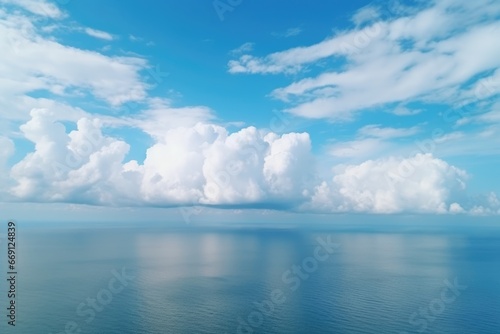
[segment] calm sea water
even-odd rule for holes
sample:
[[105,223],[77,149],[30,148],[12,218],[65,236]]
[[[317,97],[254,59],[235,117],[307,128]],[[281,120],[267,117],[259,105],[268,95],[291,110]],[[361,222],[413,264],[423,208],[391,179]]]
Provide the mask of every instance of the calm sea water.
[[[500,333],[500,235],[494,228],[482,233],[450,232],[378,231],[348,230],[181,228],[140,227],[102,228],[18,228],[18,291],[17,324],[15,330],[6,325],[6,311],[2,312],[1,333],[106,333],[428,333]],[[5,287],[2,283],[2,310],[6,308]],[[320,246],[329,242],[337,245],[331,249]],[[2,270],[6,273],[4,260]]]

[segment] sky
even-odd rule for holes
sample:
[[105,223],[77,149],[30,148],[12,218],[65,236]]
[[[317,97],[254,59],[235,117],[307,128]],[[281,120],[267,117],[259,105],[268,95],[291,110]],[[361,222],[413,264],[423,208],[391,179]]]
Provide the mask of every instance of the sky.
[[118,216],[122,219],[162,219],[185,220],[224,216],[236,220],[298,220],[305,216],[378,215],[496,216],[500,214],[500,42],[500,2],[495,0],[385,1],[300,1],[193,0],[160,2],[75,0],[0,0],[0,209],[12,217],[35,220],[50,217],[101,219]]

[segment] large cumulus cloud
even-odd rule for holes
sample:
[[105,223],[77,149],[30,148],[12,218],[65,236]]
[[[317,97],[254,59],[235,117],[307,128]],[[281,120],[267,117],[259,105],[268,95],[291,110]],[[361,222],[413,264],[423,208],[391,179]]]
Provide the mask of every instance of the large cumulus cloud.
[[[130,145],[122,140],[103,134],[101,122],[97,119],[82,118],[76,124],[76,129],[69,131],[46,109],[34,109],[28,122],[20,127],[24,137],[35,144],[35,149],[10,169],[10,181],[15,183],[8,188],[13,199],[36,201],[82,203],[101,205],[142,205],[166,207],[200,205],[227,207],[270,207],[313,212],[357,212],[380,213],[416,212],[425,213],[458,213],[469,212],[479,214],[499,213],[500,205],[496,195],[492,194],[480,203],[467,203],[466,182],[468,177],[466,172],[430,154],[418,154],[405,158],[392,157],[369,160],[357,165],[336,165],[328,175],[317,175],[316,161],[311,149],[311,141],[308,133],[292,133],[278,134],[250,126],[231,133],[222,126],[205,122],[166,129],[163,134],[154,136],[155,143],[147,149],[144,161],[126,160]],[[11,141],[4,140],[7,148]]]
[[456,212],[462,207],[454,201],[463,198],[465,190],[466,172],[428,154],[418,154],[408,158],[393,158],[370,160],[357,165],[350,165],[337,168],[337,173],[330,182],[325,181],[316,187],[310,202],[306,204],[306,208],[327,212],[360,212],[393,213],[406,212],[445,213],[449,211]]
[[85,202],[95,204],[112,203],[122,182],[121,175],[122,167],[121,163],[129,149],[129,145],[123,141],[103,136],[100,129],[100,122],[96,119],[92,120],[83,118],[78,121],[76,130],[67,133],[63,124],[55,121],[54,114],[45,109],[35,109],[31,111],[31,120],[20,127],[24,137],[35,144],[35,149],[11,168],[11,177],[18,183],[10,190],[14,197],[25,200],[38,201],[52,201]]
[[187,127],[178,127],[167,130],[147,151],[144,162],[124,161],[130,147],[124,141],[103,135],[100,121],[83,118],[78,121],[76,130],[67,133],[64,125],[56,121],[50,110],[36,109],[31,112],[31,120],[20,127],[24,136],[35,144],[35,149],[11,169],[11,176],[17,183],[10,191],[15,198],[26,200],[77,202],[120,205],[127,204],[172,206],[200,204],[209,205],[237,205],[270,202],[282,204],[304,200],[310,190],[313,168],[310,139],[307,133],[292,133],[279,135],[249,127],[233,133],[218,125],[202,123]]

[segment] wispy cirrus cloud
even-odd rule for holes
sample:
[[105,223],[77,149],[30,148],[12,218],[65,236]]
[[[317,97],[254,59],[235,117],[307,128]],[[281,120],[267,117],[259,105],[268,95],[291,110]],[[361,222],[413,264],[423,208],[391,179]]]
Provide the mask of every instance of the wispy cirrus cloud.
[[90,28],[85,28],[84,31],[87,35],[100,39],[104,40],[111,41],[114,39],[113,35],[104,31],[99,30]]
[[352,159],[355,161],[365,161],[368,159],[384,156],[390,156],[396,153],[401,153],[401,145],[397,144],[394,140],[400,138],[411,137],[422,131],[421,127],[416,126],[408,128],[401,128],[383,127],[377,124],[371,124],[358,129],[355,140],[341,141],[328,146],[328,151],[332,156],[343,159]]
[[[42,25],[37,21],[31,19],[23,13],[17,13],[11,14],[4,13],[0,18],[0,46],[2,50],[1,60],[4,66],[0,67],[0,89],[2,96],[0,103],[4,112],[0,111],[3,117],[10,118],[14,117],[19,118],[22,114],[26,120],[29,111],[27,103],[40,99],[29,96],[33,92],[45,92],[46,98],[53,97],[66,97],[88,95],[116,106],[131,101],[136,101],[145,98],[148,85],[141,79],[141,72],[147,69],[149,65],[145,59],[138,57],[114,56],[108,56],[92,51],[65,45],[41,31]],[[34,102],[33,106],[41,107]],[[11,112],[19,109],[18,113]],[[5,110],[10,110],[6,115]]]
[[[403,12],[400,16],[385,18],[379,16],[375,8],[367,7],[352,17],[357,26],[350,30],[340,31],[328,39],[313,45],[298,47],[260,57],[245,54],[229,62],[229,73],[265,74],[294,73],[299,79],[284,87],[275,89],[270,95],[289,104],[285,111],[306,118],[341,120],[351,120],[357,112],[391,103],[402,103],[410,101],[438,100],[440,90],[461,90],[463,86],[500,66],[500,47],[496,41],[500,27],[500,6],[496,1],[482,0],[477,2],[452,1],[427,2],[425,6],[410,12]],[[317,76],[303,76],[312,66],[326,59],[343,59],[346,65],[322,69]]]
[[0,0],[0,4],[7,4],[16,6],[24,9],[33,14],[44,17],[55,19],[64,18],[64,12],[56,5],[48,1],[44,0]]
[[290,28],[283,32],[274,32],[271,34],[275,37],[278,37],[287,38],[296,36],[302,33],[303,31],[303,29],[299,27],[292,27],[294,28]]
[[378,124],[374,124],[365,126],[358,131],[358,135],[364,136],[386,139],[406,137],[412,136],[416,134],[422,130],[417,126],[409,128],[404,128],[382,127]]
[[250,42],[246,42],[248,43],[245,43],[240,46],[239,47],[232,50],[230,52],[231,55],[236,56],[240,55],[244,53],[253,51],[255,44]]

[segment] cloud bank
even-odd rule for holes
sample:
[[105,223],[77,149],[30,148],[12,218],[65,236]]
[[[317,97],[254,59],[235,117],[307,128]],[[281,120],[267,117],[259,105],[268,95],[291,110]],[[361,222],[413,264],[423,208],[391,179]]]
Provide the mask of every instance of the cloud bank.
[[[103,134],[101,120],[82,118],[76,124],[76,130],[68,131],[47,109],[33,109],[30,120],[20,127],[25,138],[33,142],[36,149],[12,167],[10,176],[14,184],[8,191],[12,200],[79,203],[99,205],[158,206],[165,207],[203,205],[222,207],[268,207],[302,212],[429,213],[461,213],[494,214],[500,210],[498,199],[492,194],[481,206],[468,204],[466,191],[467,173],[429,154],[420,154],[407,158],[383,158],[366,161],[357,165],[336,165],[328,175],[319,175],[309,135],[305,133],[278,134],[250,126],[233,133],[218,125],[199,122],[191,126],[170,128],[147,149],[145,161],[125,160],[131,146],[121,139]],[[399,135],[394,129],[383,130],[370,126],[362,131],[383,136]]]

